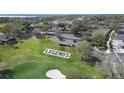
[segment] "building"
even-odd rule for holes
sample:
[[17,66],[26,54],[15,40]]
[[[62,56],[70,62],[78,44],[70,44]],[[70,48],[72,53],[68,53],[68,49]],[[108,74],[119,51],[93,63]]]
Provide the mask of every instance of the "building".
[[114,50],[118,53],[124,53],[124,29],[118,29],[118,32],[115,38],[112,43],[113,47]]
[[118,31],[117,35],[115,39],[118,40],[124,40],[124,29],[118,29]]
[[7,37],[4,35],[0,35],[0,44],[3,45],[7,44],[8,45],[12,45],[17,43],[17,42],[16,38],[12,37]]

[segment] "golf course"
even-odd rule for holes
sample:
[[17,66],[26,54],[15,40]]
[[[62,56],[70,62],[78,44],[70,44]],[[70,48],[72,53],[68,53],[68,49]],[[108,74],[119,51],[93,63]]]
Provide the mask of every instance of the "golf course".
[[[11,76],[11,78],[18,79],[47,79],[46,72],[49,70],[53,69],[57,69],[61,71],[65,76],[66,74],[66,78],[71,79],[77,78],[79,79],[84,77],[84,78],[88,77],[89,78],[103,78],[103,73],[99,72],[96,71],[93,67],[82,62],[80,62],[80,58],[78,53],[76,52],[76,48],[73,48],[60,46],[57,43],[53,42],[46,38],[44,39],[35,39],[29,38],[31,39],[22,40],[20,41],[16,44],[12,46],[6,45],[0,45],[0,55],[1,63],[4,63],[3,70],[5,69],[12,70],[13,72]],[[71,54],[70,58],[68,59],[66,59],[54,56],[43,54],[43,51],[47,48],[55,49],[57,50],[70,52]]]

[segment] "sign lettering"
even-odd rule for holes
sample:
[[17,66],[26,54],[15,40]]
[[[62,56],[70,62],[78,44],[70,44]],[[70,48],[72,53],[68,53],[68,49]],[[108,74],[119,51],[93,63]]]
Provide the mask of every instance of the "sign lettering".
[[63,51],[56,50],[47,48],[48,49],[45,49],[43,53],[46,54],[53,55],[51,56],[56,56],[64,58],[69,58],[71,54],[72,53],[70,53]]

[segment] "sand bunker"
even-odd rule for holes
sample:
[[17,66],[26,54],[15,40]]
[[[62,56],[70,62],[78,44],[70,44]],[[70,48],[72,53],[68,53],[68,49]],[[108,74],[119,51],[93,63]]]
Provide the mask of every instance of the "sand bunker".
[[46,75],[48,78],[55,79],[66,79],[66,76],[59,71],[58,69],[55,69],[47,71]]

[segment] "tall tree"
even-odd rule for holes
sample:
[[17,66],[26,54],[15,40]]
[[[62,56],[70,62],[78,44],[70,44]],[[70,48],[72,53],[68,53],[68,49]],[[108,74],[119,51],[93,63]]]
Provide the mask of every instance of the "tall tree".
[[92,33],[93,44],[94,43],[98,44],[96,45],[99,46],[103,46],[105,41],[105,34],[101,31],[97,31],[99,30],[95,31]]
[[79,43],[78,51],[80,55],[82,60],[88,60],[91,54],[91,47],[90,43],[85,40],[80,44]]
[[13,25],[10,23],[8,23],[2,28],[2,32],[6,34],[8,36],[10,36],[12,32]]
[[76,33],[78,33],[81,29],[81,25],[82,27],[81,22],[81,21],[76,20],[74,21],[73,22],[71,28],[71,32],[75,34]]

